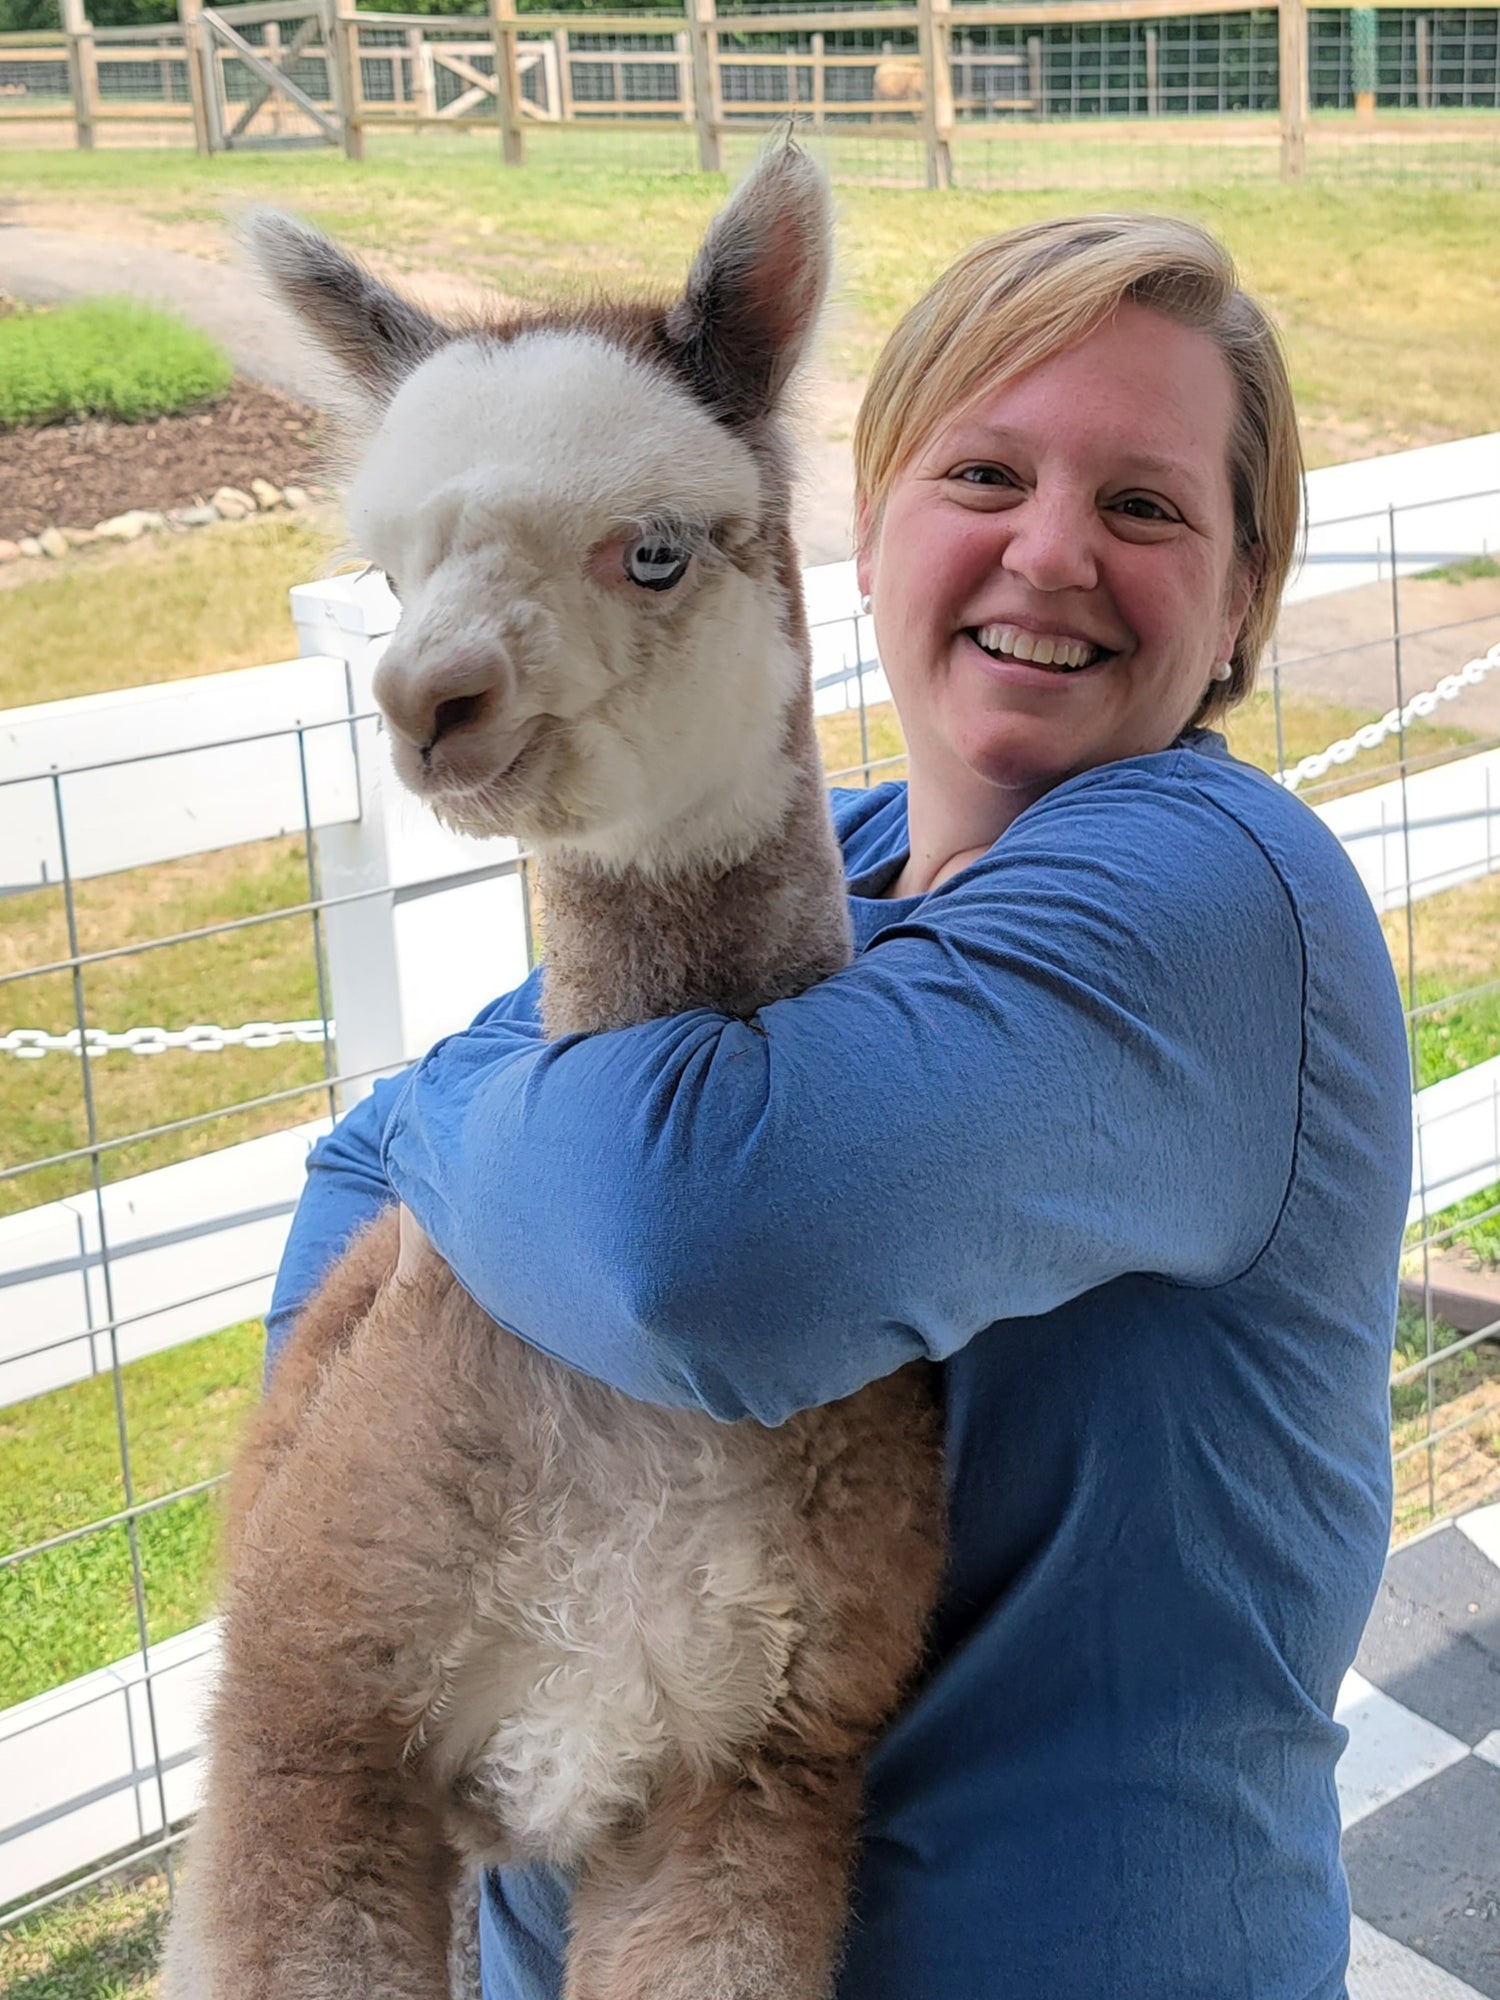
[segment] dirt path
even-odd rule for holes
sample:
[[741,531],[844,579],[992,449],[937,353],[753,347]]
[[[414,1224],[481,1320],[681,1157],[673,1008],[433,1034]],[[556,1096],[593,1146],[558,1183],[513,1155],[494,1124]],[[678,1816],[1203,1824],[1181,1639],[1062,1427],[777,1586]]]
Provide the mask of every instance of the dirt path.
[[[96,293],[124,293],[173,309],[218,340],[244,375],[318,403],[320,367],[288,317],[261,294],[255,281],[233,257],[219,261],[159,245],[79,233],[65,229],[16,224],[0,228],[0,290],[29,302],[50,304]],[[814,384],[804,398],[805,417],[797,526],[804,559],[812,564],[842,560],[852,551],[853,478],[848,439],[858,398],[858,385]],[[404,271],[369,260],[375,268],[438,312],[470,309],[496,297],[471,283],[434,270]]]

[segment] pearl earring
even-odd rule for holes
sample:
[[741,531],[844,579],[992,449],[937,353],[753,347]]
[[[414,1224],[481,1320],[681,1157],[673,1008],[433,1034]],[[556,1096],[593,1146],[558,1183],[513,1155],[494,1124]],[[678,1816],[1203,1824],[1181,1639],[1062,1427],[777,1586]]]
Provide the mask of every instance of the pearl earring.
[[1233,673],[1233,665],[1231,661],[1225,660],[1214,665],[1211,670],[1210,679],[1216,683],[1222,683],[1230,680]]
[[862,593],[859,599],[859,609],[862,615],[868,616],[872,609],[872,600],[869,593]]

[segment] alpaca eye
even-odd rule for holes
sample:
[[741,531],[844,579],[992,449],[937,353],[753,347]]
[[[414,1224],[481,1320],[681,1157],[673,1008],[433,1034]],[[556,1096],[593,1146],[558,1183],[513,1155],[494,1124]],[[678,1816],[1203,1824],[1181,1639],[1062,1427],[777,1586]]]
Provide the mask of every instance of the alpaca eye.
[[624,552],[624,570],[628,579],[640,587],[658,592],[664,592],[673,588],[684,576],[691,562],[691,552],[657,537],[644,537],[628,545]]

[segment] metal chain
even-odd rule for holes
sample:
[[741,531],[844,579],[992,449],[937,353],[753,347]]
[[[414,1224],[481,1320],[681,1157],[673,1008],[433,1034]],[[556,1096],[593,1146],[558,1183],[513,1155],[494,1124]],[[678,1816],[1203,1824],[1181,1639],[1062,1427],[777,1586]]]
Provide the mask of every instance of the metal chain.
[[85,1045],[90,1056],[120,1051],[147,1057],[173,1049],[186,1049],[193,1053],[218,1052],[230,1047],[271,1048],[287,1043],[321,1043],[333,1036],[335,1023],[316,1019],[280,1023],[258,1022],[227,1028],[210,1024],[194,1024],[176,1031],[154,1026],[141,1026],[114,1033],[102,1029],[72,1030],[56,1035],[40,1029],[16,1029],[0,1036],[0,1051],[25,1059],[38,1059],[52,1051],[79,1055]]
[[1442,677],[1433,689],[1418,693],[1400,708],[1390,710],[1376,722],[1361,727],[1350,737],[1336,741],[1321,752],[1301,759],[1296,765],[1275,775],[1288,790],[1296,790],[1302,783],[1322,776],[1332,767],[1348,763],[1363,750],[1376,748],[1385,738],[1407,727],[1412,721],[1430,716],[1442,701],[1453,699],[1467,687],[1477,685],[1491,672],[1500,667],[1500,641],[1495,642],[1484,655],[1471,659],[1460,671]]

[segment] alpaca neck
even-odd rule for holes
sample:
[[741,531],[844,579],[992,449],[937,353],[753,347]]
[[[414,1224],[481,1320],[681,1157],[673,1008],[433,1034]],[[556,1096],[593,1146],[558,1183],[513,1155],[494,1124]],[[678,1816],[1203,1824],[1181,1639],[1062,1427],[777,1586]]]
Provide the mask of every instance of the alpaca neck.
[[699,1006],[743,1016],[774,999],[795,993],[847,963],[851,950],[845,887],[839,851],[831,829],[812,719],[810,694],[802,694],[789,718],[785,749],[790,779],[781,816],[735,861],[687,855],[671,870],[610,866],[568,850],[541,851],[538,857],[546,936],[543,1017],[550,1036],[603,1031]]

